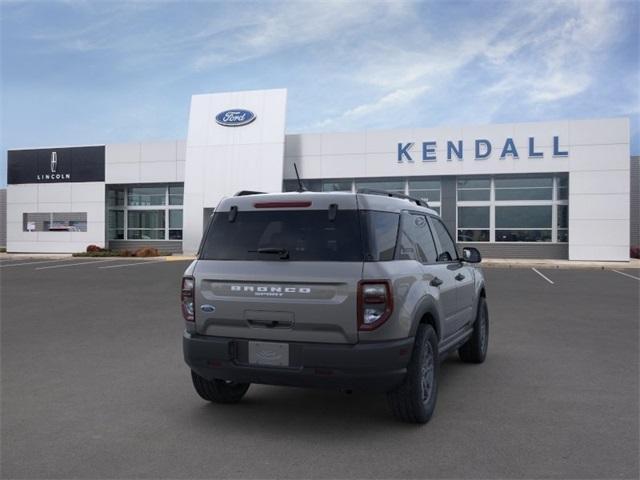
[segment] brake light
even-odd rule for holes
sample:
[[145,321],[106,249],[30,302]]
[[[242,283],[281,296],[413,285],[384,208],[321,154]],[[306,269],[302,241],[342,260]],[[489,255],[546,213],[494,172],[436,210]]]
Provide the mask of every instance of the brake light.
[[360,281],[358,285],[358,329],[364,331],[374,330],[384,323],[390,317],[393,310],[393,298],[390,280],[368,280],[366,281]]
[[193,277],[182,277],[181,294],[181,307],[183,316],[185,321],[195,321],[195,317],[194,314],[195,310],[194,305],[194,291],[195,281]]
[[312,201],[283,201],[281,202],[262,202],[254,203],[254,208],[304,208],[312,206]]

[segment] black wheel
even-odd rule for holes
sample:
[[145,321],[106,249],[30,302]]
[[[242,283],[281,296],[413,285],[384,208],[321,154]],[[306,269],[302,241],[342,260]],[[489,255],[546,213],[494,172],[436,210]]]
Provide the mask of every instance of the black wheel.
[[217,403],[224,403],[229,404],[239,402],[247,391],[250,385],[249,383],[238,383],[222,380],[215,379],[210,381],[191,371],[192,382],[197,393],[205,400]]
[[480,296],[476,319],[472,336],[458,349],[458,353],[462,361],[468,363],[484,363],[487,354],[489,333],[489,317],[486,299]]
[[438,386],[437,380],[439,367],[438,356],[438,342],[436,333],[431,325],[420,325],[417,332],[414,348],[407,370],[406,378],[400,386],[387,393],[388,402],[395,417],[401,421],[413,423],[425,423],[429,421],[435,409]]

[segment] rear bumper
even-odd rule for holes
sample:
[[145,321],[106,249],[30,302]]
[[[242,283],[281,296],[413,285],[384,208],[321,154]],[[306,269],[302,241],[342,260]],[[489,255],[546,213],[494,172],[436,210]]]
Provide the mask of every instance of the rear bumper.
[[413,345],[413,338],[386,342],[375,342],[350,345],[344,344],[290,343],[290,367],[267,367],[248,364],[248,340],[222,337],[206,336],[185,332],[183,338],[184,359],[191,369],[201,376],[208,379],[223,379],[237,382],[308,387],[322,387],[385,392],[401,383],[404,378]]

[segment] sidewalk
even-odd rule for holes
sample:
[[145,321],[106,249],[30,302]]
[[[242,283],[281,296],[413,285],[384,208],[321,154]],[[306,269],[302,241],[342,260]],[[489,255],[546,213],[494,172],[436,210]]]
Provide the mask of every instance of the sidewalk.
[[581,261],[546,259],[505,259],[483,258],[480,267],[513,268],[528,268],[535,267],[549,269],[640,269],[640,259],[632,259],[628,262]]

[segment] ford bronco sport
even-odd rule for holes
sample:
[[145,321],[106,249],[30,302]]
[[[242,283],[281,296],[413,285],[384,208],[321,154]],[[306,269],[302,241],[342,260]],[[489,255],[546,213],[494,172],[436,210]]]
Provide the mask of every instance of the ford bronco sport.
[[195,391],[205,400],[222,403],[238,403],[252,383],[279,385],[331,387],[346,390],[358,389],[385,392],[393,414],[400,420],[425,424],[432,416],[437,398],[439,361],[456,349],[463,362],[483,363],[487,352],[489,324],[483,273],[472,265],[481,261],[478,250],[466,247],[459,258],[455,243],[437,214],[420,200],[388,192],[364,191],[356,193],[323,193],[301,192],[270,194],[247,192],[222,200],[209,222],[196,259],[187,269],[182,280],[181,303],[186,326],[183,339],[184,357],[190,368]]

